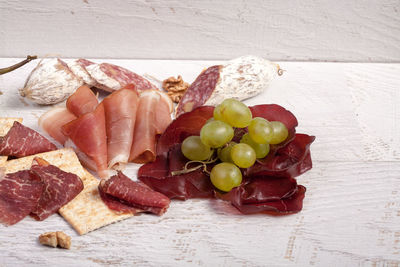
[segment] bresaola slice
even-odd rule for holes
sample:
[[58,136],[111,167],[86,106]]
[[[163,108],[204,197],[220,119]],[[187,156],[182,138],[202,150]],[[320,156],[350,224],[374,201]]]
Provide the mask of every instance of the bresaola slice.
[[6,135],[0,138],[0,155],[5,156],[23,157],[49,151],[56,150],[57,148],[56,146],[40,134],[16,121]]
[[[142,183],[133,181],[126,176],[122,172],[118,172],[118,174],[113,176],[106,180],[101,180],[99,187],[100,194],[103,200],[109,208],[116,210],[118,212],[130,212],[135,213],[138,211],[144,211],[153,213],[157,215],[163,215],[168,208],[170,203],[170,199],[162,194],[151,189]],[[117,199],[120,201],[121,205],[116,203]]]
[[44,189],[36,207],[32,210],[31,215],[37,220],[42,221],[58,211],[62,206],[66,204],[78,195],[83,189],[83,183],[77,175],[63,171],[57,167],[52,165],[40,158],[35,158],[31,167],[30,172],[41,180],[44,186]]
[[40,178],[31,175],[30,170],[24,170],[14,173],[6,174],[0,181],[0,223],[7,225],[13,225],[20,221],[31,213],[31,211],[35,209],[44,189],[44,185]]
[[[157,158],[154,162],[143,165],[138,172],[138,178],[147,185],[171,198],[183,199],[205,197],[211,198],[216,197],[228,201],[243,213],[247,214],[263,212],[278,214],[285,214],[297,212],[302,209],[302,203],[306,190],[304,186],[298,185],[294,178],[310,169],[312,165],[310,153],[310,145],[316,137],[303,134],[295,134],[295,128],[297,124],[297,120],[291,112],[278,105],[259,105],[250,108],[254,117],[262,117],[271,121],[280,121],[285,124],[289,131],[289,137],[281,144],[272,146],[270,154],[266,158],[258,160],[256,164],[247,169],[242,169],[243,181],[241,185],[228,193],[221,193],[212,186],[209,178],[203,171],[199,170],[178,175],[172,175],[172,171],[181,170],[189,160],[184,157],[180,150],[180,144],[186,137],[199,134],[200,130],[207,120],[213,116],[213,107],[205,106],[197,108],[190,112],[183,114],[171,123],[159,140],[157,147]],[[247,129],[237,129],[234,136],[239,141]],[[208,171],[213,165],[209,164]]]

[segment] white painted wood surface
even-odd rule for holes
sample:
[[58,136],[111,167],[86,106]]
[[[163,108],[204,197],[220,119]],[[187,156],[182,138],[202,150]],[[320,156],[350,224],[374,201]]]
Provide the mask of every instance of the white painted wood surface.
[[[263,215],[242,216],[226,202],[207,200],[174,201],[165,216],[141,215],[103,228],[80,237],[59,215],[54,215],[43,222],[37,222],[29,218],[11,227],[0,226],[0,266],[44,265],[103,266],[113,265],[164,266],[400,266],[400,64],[309,63],[281,62],[281,67],[287,70],[284,75],[278,78],[264,94],[249,100],[246,104],[278,103],[292,111],[299,120],[298,132],[316,135],[317,139],[311,148],[314,166],[312,170],[299,177],[297,181],[307,187],[304,208],[300,213],[288,216],[275,217]],[[18,70],[0,77],[0,116],[22,116],[26,125],[37,129],[37,118],[47,109],[21,100],[17,92],[35,63],[31,63]],[[175,61],[107,60],[143,74],[148,73],[160,79],[173,75],[181,74],[186,81],[191,82],[203,68],[216,62],[198,61]],[[42,232],[61,230],[72,236],[72,250],[51,249],[38,244],[37,238]],[[12,65],[18,59],[0,59],[0,66]],[[137,166],[131,164],[128,174],[133,175]]]
[[291,0],[254,0],[250,1],[236,0],[223,1],[173,0],[120,0],[114,1],[94,0],[49,1],[37,0],[0,0],[0,57],[23,57],[29,54],[58,54],[62,57],[132,58],[153,59],[229,59],[245,54],[254,54],[274,60],[392,62],[400,62],[400,0],[341,0],[337,1]]

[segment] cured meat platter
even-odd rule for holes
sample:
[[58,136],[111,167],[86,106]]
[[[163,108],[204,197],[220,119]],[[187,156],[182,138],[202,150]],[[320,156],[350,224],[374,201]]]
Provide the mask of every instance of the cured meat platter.
[[[344,89],[336,89],[345,85],[337,66],[286,62],[280,64],[285,73],[271,83],[267,90],[254,97],[244,100],[245,105],[252,106],[266,104],[277,104],[289,110],[296,115],[298,122],[297,132],[305,132],[318,137],[312,148],[314,168],[298,178],[298,183],[307,187],[302,211],[288,216],[273,216],[262,214],[243,215],[240,211],[227,202],[216,199],[206,199],[172,200],[167,212],[157,210],[155,214],[164,214],[160,216],[147,214],[131,217],[83,235],[78,235],[66,220],[56,214],[39,223],[28,217],[16,224],[8,227],[0,226],[2,244],[10,241],[18,252],[2,246],[6,256],[0,262],[9,265],[15,258],[20,263],[41,264],[43,260],[49,265],[61,261],[66,265],[77,264],[99,265],[112,264],[122,265],[133,263],[154,266],[162,265],[175,266],[220,264],[225,265],[262,265],[266,263],[282,265],[311,262],[322,257],[326,253],[334,259],[334,255],[328,252],[315,252],[314,260],[310,249],[320,249],[324,247],[307,239],[314,231],[327,247],[334,246],[322,237],[325,230],[314,224],[321,214],[327,218],[334,218],[318,199],[329,201],[329,195],[322,187],[332,188],[325,179],[332,179],[341,174],[340,168],[347,168],[345,162],[358,160],[360,140],[354,134],[353,111],[342,107],[353,105],[351,99],[342,98],[343,94],[350,95]],[[28,64],[13,72],[0,76],[0,105],[1,117],[22,117],[24,125],[53,140],[38,124],[39,117],[52,108],[36,104],[20,96],[18,90],[24,87],[25,80],[36,64]],[[181,75],[185,81],[192,83],[203,69],[223,62],[197,61],[159,61],[107,60],[107,62],[126,68],[146,77],[159,87],[161,81],[169,77]],[[51,255],[48,248],[40,245],[37,240],[38,235],[50,231],[63,231],[72,237],[72,245],[70,250],[58,250]],[[137,180],[141,163],[130,163],[125,166],[124,175]],[[342,135],[348,133],[346,140],[341,140],[342,152],[339,156],[332,144],[338,134]],[[344,133],[332,128],[330,133],[326,134],[327,121],[339,124]],[[321,86],[333,87],[327,81],[337,80],[334,84],[337,92],[318,89]],[[1,63],[6,66],[15,63],[16,59],[2,59]],[[339,184],[349,189],[352,185],[338,179]],[[332,99],[342,100],[337,108],[331,103]],[[98,91],[100,100],[107,97],[108,93]],[[373,179],[367,168],[365,172],[367,179]],[[270,244],[269,251],[265,253],[265,244]],[[352,227],[340,226],[347,231],[351,231]],[[155,260],[151,253],[161,255]],[[304,258],[299,256],[303,251],[307,254]],[[363,163],[353,163],[354,166],[363,166]],[[338,167],[330,162],[340,162]],[[357,176],[355,172],[350,172],[350,176]],[[339,115],[349,120],[338,119]],[[109,182],[104,188],[112,187]],[[346,190],[338,191],[346,195]],[[319,111],[322,116],[315,116]],[[361,191],[368,190],[361,186]],[[354,248],[347,247],[346,251]]]

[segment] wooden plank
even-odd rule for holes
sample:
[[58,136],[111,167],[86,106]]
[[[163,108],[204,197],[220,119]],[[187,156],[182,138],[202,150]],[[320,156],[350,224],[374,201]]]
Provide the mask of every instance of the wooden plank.
[[0,57],[22,57],[29,53],[37,53],[42,56],[48,54],[57,54],[67,57],[76,57],[166,59],[228,59],[244,54],[250,53],[276,60],[294,60],[386,62],[400,62],[400,21],[398,1],[392,0],[371,1],[367,5],[363,0],[343,1],[337,2],[333,5],[318,1],[265,1],[261,0],[245,1],[201,1],[189,0],[184,2],[176,0],[163,1],[159,0],[140,1],[136,0],[115,2],[84,0],[74,0],[62,5],[50,2],[45,5],[40,1],[5,0],[0,2],[0,9],[5,11],[0,18],[0,24],[5,27],[0,32]]
[[[104,265],[189,266],[400,266],[400,187],[399,128],[400,117],[398,105],[400,82],[400,64],[363,64],[282,62],[282,67],[287,70],[283,76],[278,78],[264,94],[245,102],[249,104],[278,103],[292,111],[299,120],[298,131],[316,135],[317,139],[312,146],[313,169],[298,178],[298,182],[307,187],[304,209],[298,214],[276,217],[261,215],[243,216],[226,202],[210,200],[173,201],[167,213],[161,217],[146,215],[137,216],[95,231],[84,236],[78,236],[70,226],[59,216],[55,215],[43,222],[36,222],[29,218],[11,227],[0,226],[0,265],[80,265],[99,266]],[[24,123],[38,131],[37,119],[47,108],[20,101],[17,90],[35,64],[29,64],[22,69],[0,77],[0,116],[24,117]],[[217,62],[199,61],[172,61],[108,60],[143,74],[148,73],[160,79],[173,75],[181,74],[190,83],[203,68]],[[72,248],[68,251],[39,246],[37,239],[40,233],[61,229],[72,236]],[[126,173],[133,177],[140,165],[130,164]],[[18,59],[0,59],[0,65],[6,65]]]

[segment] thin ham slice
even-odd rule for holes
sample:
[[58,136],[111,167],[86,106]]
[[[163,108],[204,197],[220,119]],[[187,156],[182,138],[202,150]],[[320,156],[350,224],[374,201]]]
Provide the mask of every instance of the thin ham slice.
[[150,90],[142,93],[140,96],[137,112],[137,118],[135,126],[133,142],[130,153],[129,161],[137,163],[143,163],[150,162],[155,160],[156,152],[156,143],[155,139],[156,133],[155,119],[156,115],[156,108],[160,99],[160,95],[154,90]]
[[[163,215],[168,208],[170,203],[170,199],[164,195],[151,189],[142,183],[133,181],[126,176],[122,172],[118,172],[118,174],[113,176],[107,180],[101,180],[99,187],[103,201],[112,209],[116,209],[120,212],[134,212],[138,210],[150,212],[159,215]],[[117,199],[127,207],[114,205]],[[112,197],[110,203],[108,196]]]
[[132,90],[128,88],[124,88],[114,92],[102,101],[105,111],[106,125],[107,141],[108,163],[109,168],[115,167],[121,170],[128,161],[133,140],[135,125],[137,109],[139,98],[135,90]]
[[155,91],[160,95],[160,100],[157,106],[156,107],[155,120],[156,134],[162,134],[171,122],[172,121],[171,114],[173,111],[173,105],[172,101],[169,97],[168,95],[163,92],[159,91]]
[[29,170],[25,170],[14,173],[10,173],[6,175],[0,181],[0,222],[6,225],[12,225],[20,221],[31,213],[31,211],[35,209],[44,189],[44,186],[40,178],[31,175]]
[[56,146],[40,134],[16,121],[6,135],[0,138],[0,155],[5,156],[23,157],[49,151],[56,150],[57,148]]
[[37,220],[44,220],[58,211],[61,207],[69,202],[83,190],[83,184],[81,180],[77,175],[63,171],[57,167],[52,165],[40,158],[35,158],[30,170],[32,174],[39,178],[44,183],[44,190],[36,207],[32,210],[31,215]]
[[[104,105],[100,103],[94,111],[85,114],[65,125],[62,128],[63,133],[73,142],[73,144],[91,160],[95,162],[98,175],[102,178],[108,178],[107,163],[107,140],[105,122]],[[83,160],[85,159],[81,158],[79,159]]]
[[63,145],[68,139],[62,132],[61,127],[66,124],[78,118],[65,107],[56,107],[44,113],[39,119],[38,122],[39,126],[53,138],[58,142]]
[[81,115],[85,114],[94,110],[98,104],[98,100],[96,96],[90,88],[86,85],[82,85],[69,97],[66,103],[66,106],[68,110],[78,117]]

